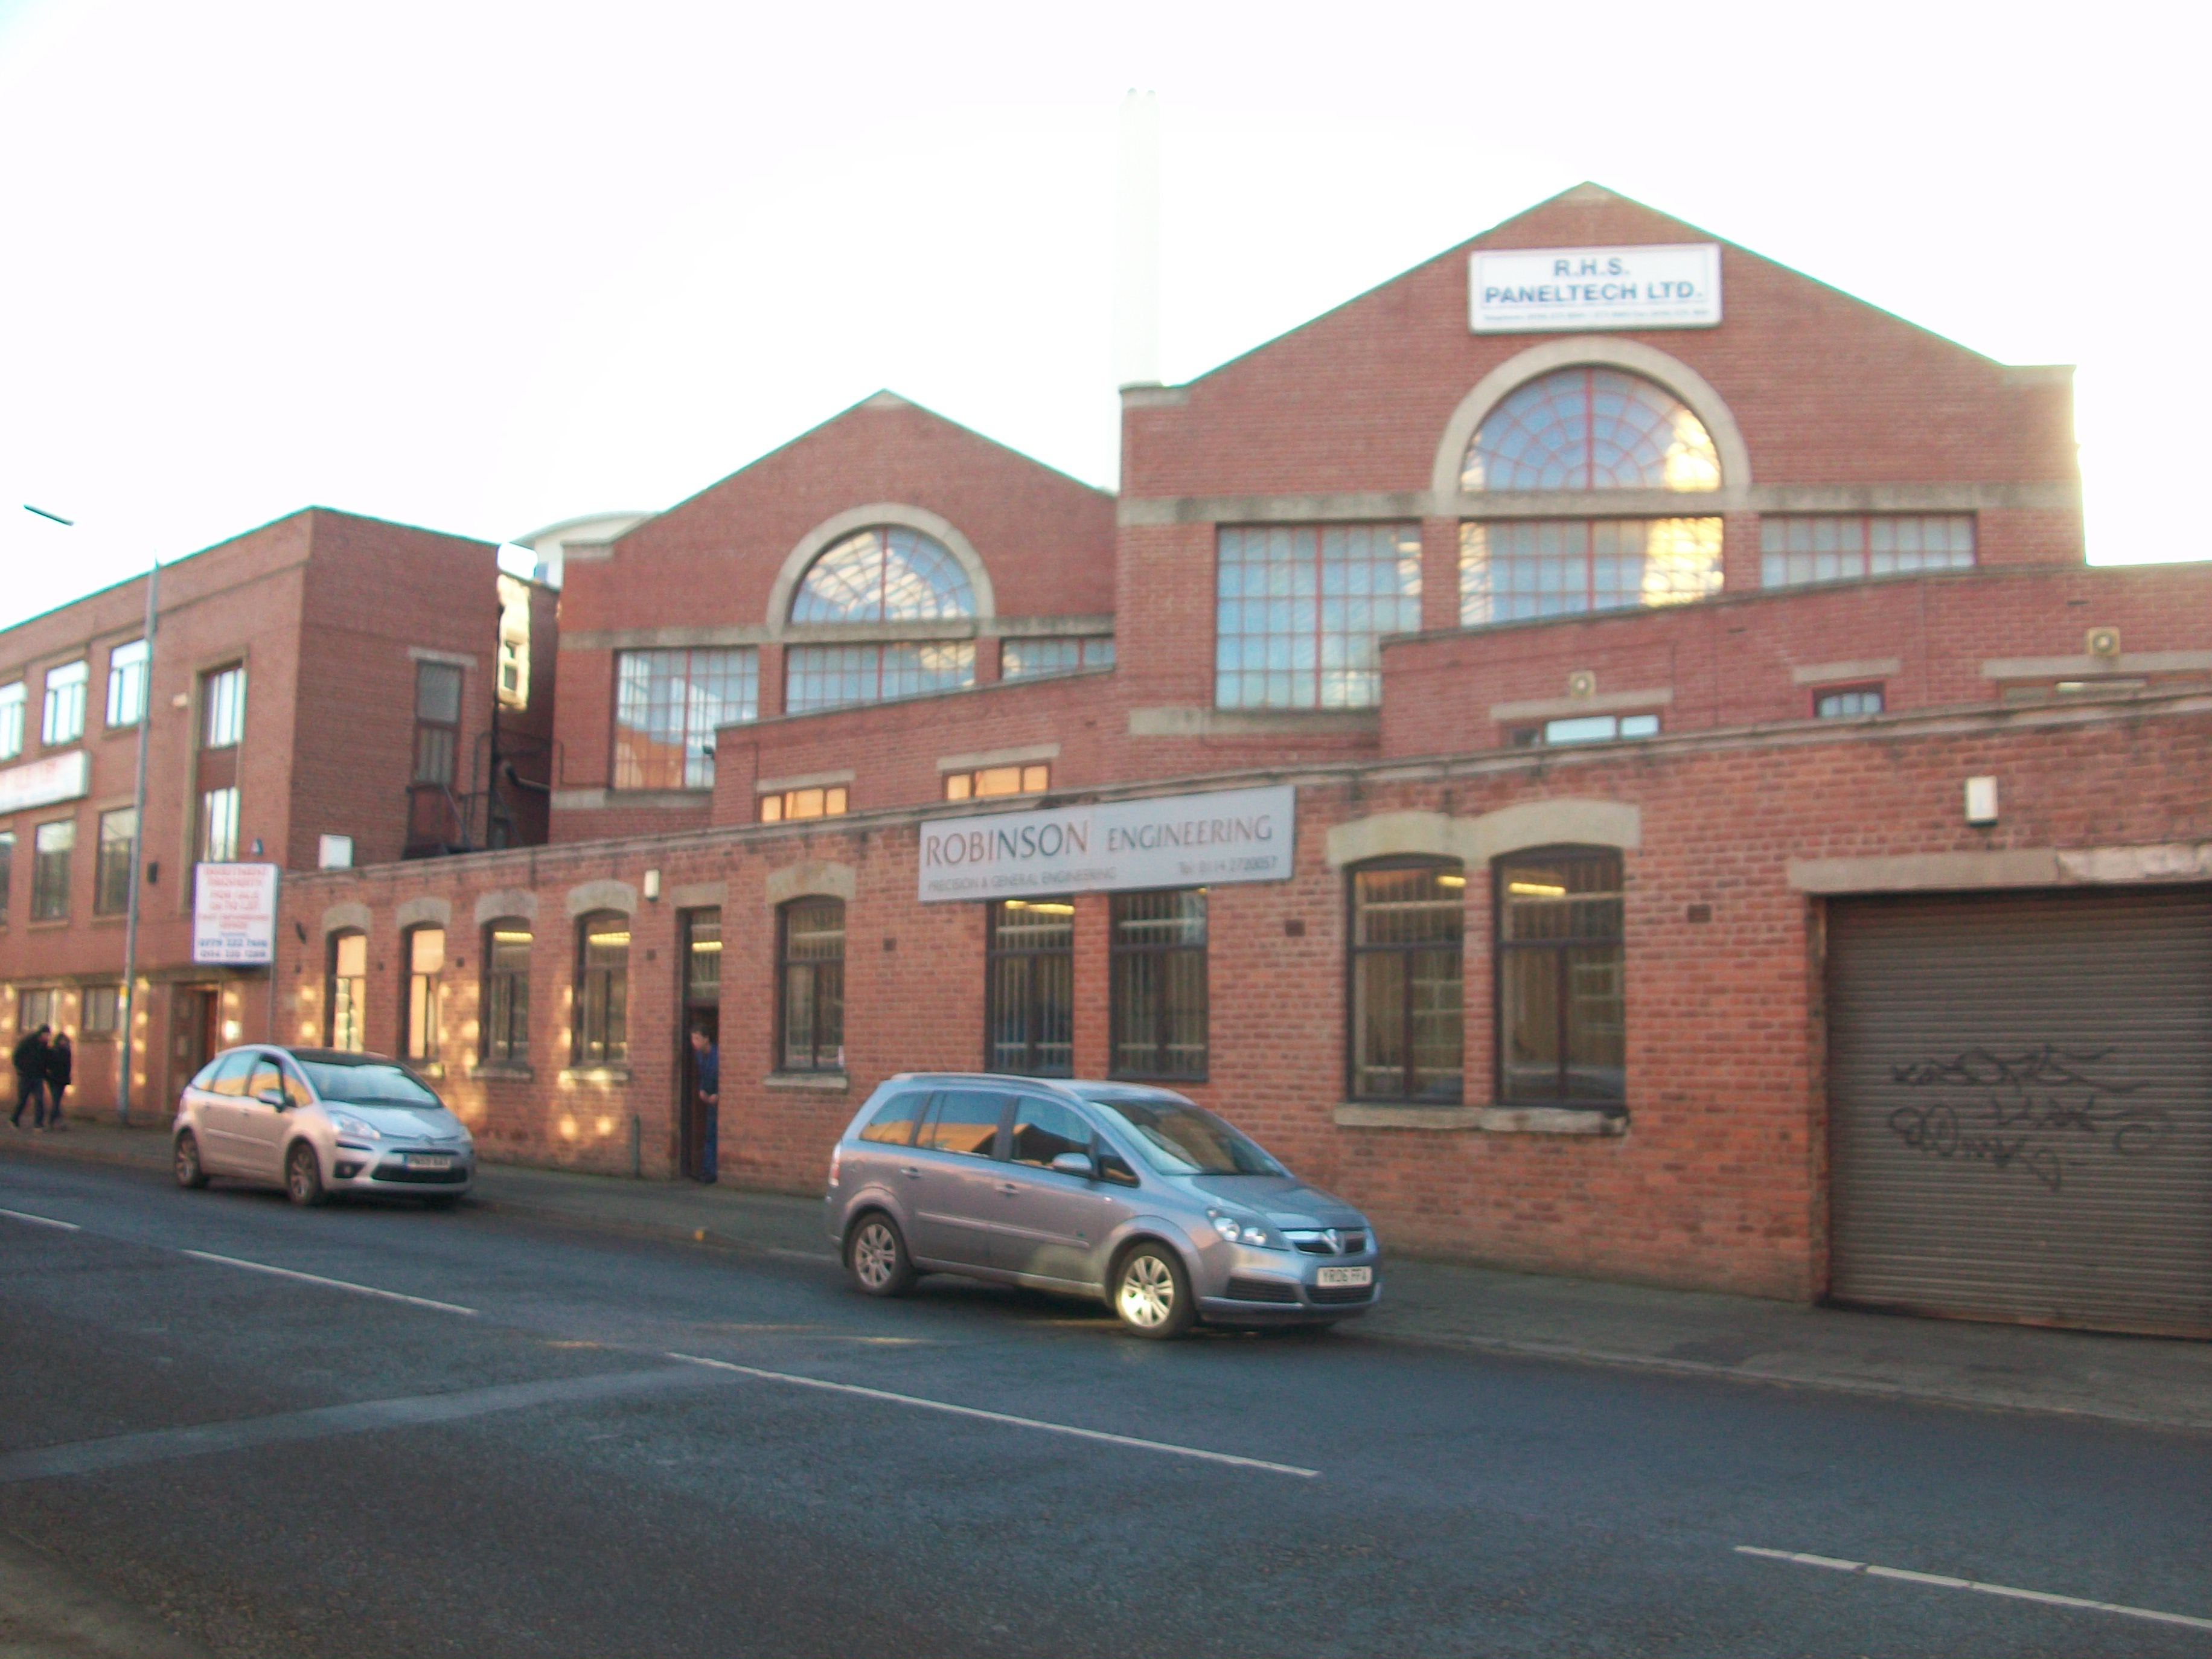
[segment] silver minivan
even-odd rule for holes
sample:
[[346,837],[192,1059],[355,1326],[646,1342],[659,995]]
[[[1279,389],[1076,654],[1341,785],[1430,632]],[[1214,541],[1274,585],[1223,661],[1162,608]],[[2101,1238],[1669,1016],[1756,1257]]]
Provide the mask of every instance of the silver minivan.
[[1198,1319],[1230,1324],[1329,1323],[1365,1312],[1381,1296],[1378,1242],[1365,1217],[1332,1195],[1302,1182],[1249,1139],[1191,1100],[1167,1090],[1128,1085],[975,1074],[898,1075],[876,1089],[833,1149],[825,1200],[829,1229],[859,1290],[878,1297],[904,1294],[921,1273],[943,1272],[1105,1299],[1129,1331],[1153,1339],[1179,1335]]

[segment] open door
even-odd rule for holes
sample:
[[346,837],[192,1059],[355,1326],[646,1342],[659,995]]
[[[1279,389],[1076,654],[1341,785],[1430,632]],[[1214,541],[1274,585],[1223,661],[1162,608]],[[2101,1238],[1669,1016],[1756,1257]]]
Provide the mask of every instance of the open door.
[[676,1115],[680,1173],[687,1178],[703,1179],[707,1175],[708,1117],[700,1100],[697,1050],[690,1033],[702,1030],[719,1056],[720,966],[722,945],[719,909],[697,909],[683,914],[682,1005],[684,1012],[678,1036],[681,1049],[678,1071],[679,1094]]

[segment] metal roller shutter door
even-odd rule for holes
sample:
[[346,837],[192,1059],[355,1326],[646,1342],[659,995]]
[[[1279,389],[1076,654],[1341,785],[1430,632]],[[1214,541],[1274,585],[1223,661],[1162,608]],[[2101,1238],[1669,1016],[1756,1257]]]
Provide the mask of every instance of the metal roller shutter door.
[[1948,1314],[2134,1331],[2212,1335],[2212,896],[2201,889],[2110,894],[2007,894],[1832,901],[1828,925],[1832,1295],[1840,1300]]

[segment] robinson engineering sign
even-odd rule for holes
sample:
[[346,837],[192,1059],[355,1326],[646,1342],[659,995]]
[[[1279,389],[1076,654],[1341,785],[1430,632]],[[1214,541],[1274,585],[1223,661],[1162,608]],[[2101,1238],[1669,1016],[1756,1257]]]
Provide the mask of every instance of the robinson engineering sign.
[[1475,252],[1469,258],[1470,330],[1478,333],[1593,329],[1716,326],[1722,319],[1719,245],[1705,244]]
[[919,898],[924,902],[1287,880],[1292,873],[1296,788],[1283,786],[925,822],[920,836]]

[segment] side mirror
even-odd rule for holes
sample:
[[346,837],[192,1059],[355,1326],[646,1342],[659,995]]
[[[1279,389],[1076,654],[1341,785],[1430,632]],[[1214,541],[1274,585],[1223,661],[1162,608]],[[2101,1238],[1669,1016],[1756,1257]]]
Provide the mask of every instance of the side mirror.
[[1096,1179],[1096,1167],[1090,1155],[1083,1152],[1070,1151],[1059,1153],[1053,1158],[1048,1168],[1054,1172],[1080,1176],[1086,1179]]
[[286,1096],[281,1089],[266,1089],[259,1092],[254,1097],[258,1103],[281,1110],[285,1109],[289,1103]]

